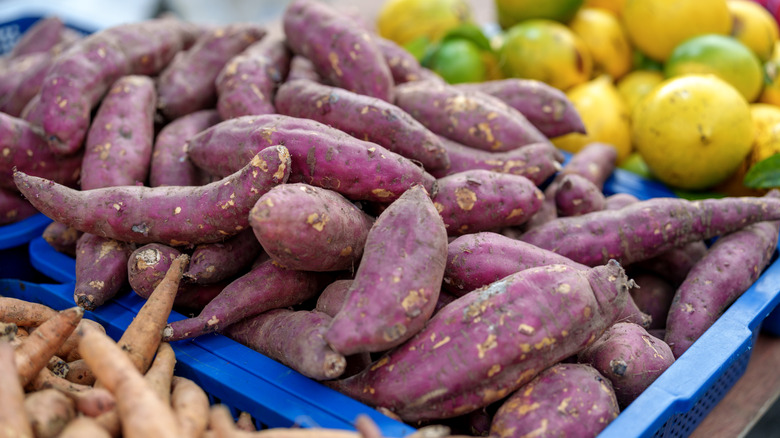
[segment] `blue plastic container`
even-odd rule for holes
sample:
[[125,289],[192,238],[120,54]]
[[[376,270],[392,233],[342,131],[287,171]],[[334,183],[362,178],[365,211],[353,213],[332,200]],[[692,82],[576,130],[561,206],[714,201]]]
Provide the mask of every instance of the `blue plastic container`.
[[42,235],[43,231],[52,220],[42,214],[37,214],[28,218],[12,224],[0,226],[0,278],[12,278],[30,281],[38,281],[42,280],[41,274],[34,269],[30,261],[28,245],[31,240]]

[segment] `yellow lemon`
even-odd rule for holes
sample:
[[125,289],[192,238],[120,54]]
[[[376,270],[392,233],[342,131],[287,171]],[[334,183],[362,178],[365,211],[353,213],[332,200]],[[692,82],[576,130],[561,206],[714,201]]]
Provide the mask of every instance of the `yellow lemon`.
[[732,37],[718,34],[707,34],[690,38],[677,46],[668,58],[664,66],[665,77],[671,77],[689,74],[714,74],[732,85],[750,102],[757,99],[763,87],[763,77],[762,64],[755,54],[743,44]]
[[754,135],[749,104],[733,86],[713,75],[686,75],[665,80],[644,97],[634,108],[631,129],[633,145],[640,154],[653,174],[660,180],[673,187],[689,190],[707,189],[723,181],[736,170],[750,151]]
[[589,80],[593,67],[591,56],[583,40],[566,26],[556,21],[544,19],[531,19],[516,25],[505,32],[498,53],[498,62],[505,76],[539,80],[559,89],[564,90]]
[[553,20],[565,23],[568,22],[582,5],[584,0],[494,0],[496,14],[499,24],[502,28],[507,29],[518,23],[530,19],[540,18]]
[[759,97],[758,102],[780,105],[780,42],[776,42],[774,48],[771,58],[763,64],[764,72],[768,80],[765,84]]
[[419,38],[426,38],[432,41],[437,41],[442,38],[447,31],[461,24],[472,22],[472,13],[469,3],[465,0],[387,0],[383,4],[377,16],[377,30],[380,35],[401,45],[405,45]]
[[601,142],[613,145],[618,150],[618,163],[628,158],[632,150],[630,135],[630,117],[627,108],[610,77],[605,74],[590,81],[571,88],[566,94],[580,115],[586,128],[587,134],[572,133],[550,139],[556,146],[564,150],[575,153],[591,142]]
[[623,22],[630,40],[637,49],[656,61],[664,61],[671,53],[674,48],[683,41],[693,36],[710,33],[729,34],[731,27],[731,17],[725,0],[627,0],[622,15]]
[[771,57],[775,43],[779,37],[778,23],[766,8],[753,1],[747,0],[728,0],[728,5],[732,18],[732,26],[731,35],[753,51],[763,62]]
[[665,79],[662,73],[656,70],[634,70],[626,75],[617,82],[616,86],[619,93],[625,102],[631,113],[637,102]]
[[603,9],[608,11],[613,14],[617,17],[620,17],[625,6],[626,0],[586,0],[584,5],[587,7],[591,7]]
[[631,70],[633,59],[632,48],[618,18],[606,10],[595,8],[581,8],[569,23],[569,27],[580,36],[589,50],[593,59],[594,75],[605,73],[610,75],[614,79],[618,79]]

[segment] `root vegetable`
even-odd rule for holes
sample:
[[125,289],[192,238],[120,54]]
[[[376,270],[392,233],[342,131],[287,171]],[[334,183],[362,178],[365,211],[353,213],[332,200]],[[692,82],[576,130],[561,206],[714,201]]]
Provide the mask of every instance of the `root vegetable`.
[[210,406],[208,397],[204,391],[196,384],[192,380],[179,376],[173,376],[171,384],[170,404],[172,407],[177,422],[181,428],[182,436],[193,437],[201,436],[208,427],[209,412]]
[[2,390],[0,394],[0,403],[3,407],[0,411],[0,437],[7,438],[33,438],[33,430],[25,408],[25,393],[18,376],[14,348],[6,341],[0,340],[0,386]]
[[45,368],[50,359],[57,351],[73,332],[84,314],[84,310],[78,306],[58,312],[41,324],[27,337],[22,342],[15,350],[16,369],[20,380],[24,386],[33,379],[41,370]]
[[232,278],[246,271],[250,266],[263,252],[263,248],[256,238],[252,229],[248,228],[235,236],[222,242],[198,245],[193,250],[188,268],[184,275],[186,281],[198,284],[211,284]]
[[128,260],[133,249],[131,245],[116,240],[95,235],[85,232],[78,240],[76,244],[75,270],[76,280],[74,287],[74,300],[77,305],[87,310],[93,310],[102,305],[115,296],[127,285],[127,272]]
[[33,392],[27,394],[24,403],[26,412],[32,426],[35,438],[51,438],[58,437],[68,423],[72,421],[76,416],[75,404],[72,400],[58,390],[52,388]]

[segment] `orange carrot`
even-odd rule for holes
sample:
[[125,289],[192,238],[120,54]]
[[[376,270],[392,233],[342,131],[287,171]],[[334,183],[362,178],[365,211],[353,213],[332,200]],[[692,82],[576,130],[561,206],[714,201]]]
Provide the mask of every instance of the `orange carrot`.
[[357,430],[363,438],[383,438],[380,430],[374,421],[368,416],[364,414],[357,415],[355,422],[355,426]]
[[26,301],[19,299],[8,297],[0,297],[0,321],[8,323],[14,323],[18,326],[23,327],[37,326],[49,319],[57,313],[57,311],[45,305]]
[[4,340],[9,341],[15,338],[17,333],[18,327],[15,323],[11,322],[5,323],[7,322],[0,322],[0,341]]
[[74,330],[84,314],[84,310],[79,307],[73,307],[59,312],[38,326],[15,350],[15,357],[18,373],[23,386],[25,385],[38,374],[41,370],[45,368],[49,360],[57,351]]
[[256,426],[252,417],[249,413],[245,411],[241,411],[238,416],[236,423],[236,427],[240,430],[252,432],[257,430]]
[[95,419],[88,417],[77,417],[68,424],[59,436],[59,438],[82,438],[86,437],[95,438],[111,438],[111,436]]
[[121,347],[105,334],[95,330],[79,330],[79,334],[82,338],[79,344],[80,353],[98,379],[116,398],[118,413],[121,422],[122,436],[126,438],[147,438],[152,437],[161,438],[182,436],[172,408],[161,400],[145,380],[128,355],[123,353]]
[[[79,359],[78,344],[79,337],[74,333],[67,339],[56,353],[56,355],[69,362]],[[105,333],[105,328],[99,323],[91,319],[83,318],[79,323],[77,328],[87,326],[97,329]]]
[[25,408],[36,438],[53,438],[59,435],[68,423],[76,417],[76,411],[74,401],[56,389],[51,388],[33,392],[27,394],[25,400]]
[[69,371],[69,367],[68,363],[57,356],[52,356],[47,363],[46,367],[56,375],[60,377],[65,377]]
[[76,410],[82,414],[94,417],[109,411],[113,409],[115,405],[115,399],[113,395],[105,389],[74,383],[55,375],[45,367],[29,383],[25,388],[29,391],[35,391],[50,388],[56,389],[73,399],[76,404]]
[[189,379],[179,376],[174,376],[172,383],[172,390],[170,400],[173,410],[184,437],[185,436],[201,436],[208,426],[210,405],[208,397],[201,387]]
[[171,390],[174,368],[176,361],[175,353],[170,344],[166,342],[162,342],[159,346],[153,362],[144,376],[144,378],[166,404],[170,404]]
[[17,375],[14,349],[7,341],[0,341],[0,407],[0,438],[13,437],[33,438],[33,432],[24,406],[25,394]]
[[208,420],[210,432],[212,430],[215,438],[238,438],[245,435],[249,435],[252,433],[243,431],[238,429],[229,410],[225,405],[218,404],[211,407],[208,412]]
[[74,383],[86,385],[93,385],[96,378],[83,359],[78,359],[68,362],[68,373],[63,377],[67,380]]

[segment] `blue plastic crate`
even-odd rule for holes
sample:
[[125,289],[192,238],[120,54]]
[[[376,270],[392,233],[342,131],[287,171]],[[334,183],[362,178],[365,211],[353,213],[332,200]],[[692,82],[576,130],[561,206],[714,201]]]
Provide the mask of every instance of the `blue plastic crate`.
[[40,273],[34,269],[30,261],[28,245],[31,240],[42,235],[43,230],[52,220],[42,214],[37,214],[12,224],[0,226],[0,278],[13,278],[31,281],[40,280]]

